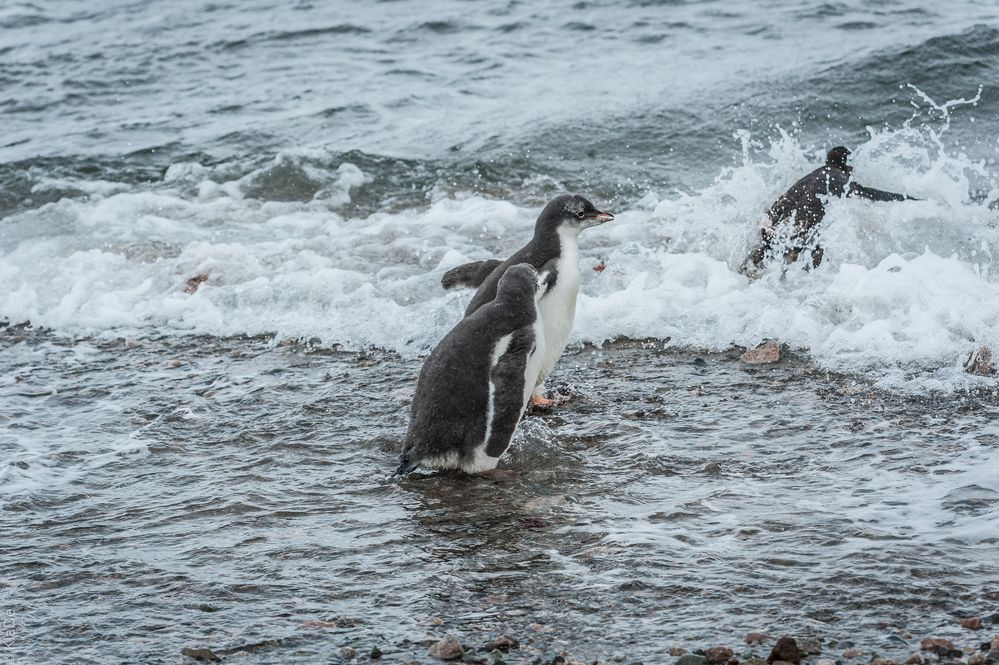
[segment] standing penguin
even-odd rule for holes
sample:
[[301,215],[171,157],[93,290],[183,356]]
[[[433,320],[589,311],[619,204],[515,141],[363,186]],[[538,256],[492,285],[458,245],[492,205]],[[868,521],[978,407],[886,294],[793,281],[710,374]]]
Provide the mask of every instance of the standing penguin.
[[545,342],[538,315],[538,300],[546,288],[550,288],[553,263],[540,275],[531,265],[521,264],[510,267],[498,282],[495,298],[464,318],[444,338],[427,358],[421,371],[411,408],[411,418],[396,475],[403,475],[419,466],[441,469],[460,469],[468,473],[487,472],[495,468],[500,457],[508,448],[515,429],[523,414],[541,368]]
[[549,275],[550,284],[540,301],[540,317],[543,325],[545,342],[544,357],[536,388],[531,397],[531,403],[546,406],[552,405],[556,401],[543,397],[541,390],[544,382],[564,350],[572,328],[580,281],[579,256],[577,237],[582,230],[615,219],[612,214],[597,210],[590,201],[579,195],[560,195],[547,204],[536,221],[534,236],[530,242],[505,261],[493,259],[461,265],[445,273],[441,281],[445,289],[463,286],[479,288],[466,310],[466,317],[493,300],[497,292],[497,284],[510,266],[526,262],[538,269],[553,261],[554,266]]

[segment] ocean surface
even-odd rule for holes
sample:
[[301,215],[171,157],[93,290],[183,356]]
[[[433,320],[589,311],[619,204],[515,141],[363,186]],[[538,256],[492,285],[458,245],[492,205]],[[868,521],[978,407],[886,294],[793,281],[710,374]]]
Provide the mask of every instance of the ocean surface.
[[[342,646],[383,651],[386,662],[428,661],[425,643],[449,632],[473,647],[502,632],[517,635],[524,654],[668,663],[667,647],[738,646],[747,631],[819,636],[833,659],[849,646],[901,659],[929,634],[977,643],[957,619],[999,610],[999,379],[965,374],[962,363],[980,346],[999,347],[999,177],[999,5],[990,1],[552,1],[235,2],[69,0],[0,3],[0,610],[15,626],[0,652],[18,662],[183,662],[181,648],[205,646],[240,662],[340,662]],[[503,465],[515,474],[505,483],[430,474],[390,482],[421,359],[458,320],[471,293],[440,291],[440,274],[464,261],[506,256],[526,242],[543,203],[566,191],[584,194],[617,219],[580,235],[582,284],[572,341],[551,382],[573,396],[568,406],[527,416]],[[833,199],[820,232],[826,260],[814,271],[772,268],[754,282],[738,273],[769,203],[840,144],[850,147],[857,182],[921,199],[893,204]],[[774,367],[747,367],[737,356],[766,338],[785,343],[790,357]]]

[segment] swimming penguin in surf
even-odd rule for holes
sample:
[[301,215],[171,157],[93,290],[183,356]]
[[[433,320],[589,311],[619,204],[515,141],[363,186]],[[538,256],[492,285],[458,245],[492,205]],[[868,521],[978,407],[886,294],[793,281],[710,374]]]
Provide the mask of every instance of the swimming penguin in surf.
[[544,359],[530,403],[547,406],[554,404],[555,400],[544,398],[541,387],[566,346],[572,327],[580,281],[579,256],[577,237],[581,231],[614,219],[613,214],[600,211],[587,199],[579,195],[561,195],[549,202],[538,216],[532,240],[505,261],[493,259],[461,265],[445,273],[442,278],[442,285],[446,289],[462,286],[478,288],[466,310],[466,317],[494,299],[498,282],[509,267],[521,263],[527,263],[540,270],[548,263],[555,261],[549,277],[551,285],[540,300],[540,315],[544,332]]
[[767,212],[768,218],[760,230],[761,240],[743,265],[743,273],[752,275],[760,269],[765,261],[773,256],[781,225],[788,220],[793,219],[793,227],[787,247],[783,249],[785,263],[793,263],[811,244],[811,267],[818,267],[823,257],[823,249],[814,243],[817,226],[825,216],[825,206],[821,197],[830,196],[845,196],[858,197],[874,201],[888,201],[919,200],[909,196],[862,186],[852,180],[853,168],[846,163],[851,151],[841,145],[828,151],[825,165],[813,171],[799,180],[774,202]]
[[450,331],[427,358],[420,373],[411,409],[411,417],[396,475],[403,475],[419,466],[440,469],[460,469],[468,473],[487,472],[495,468],[500,457],[507,449],[537,381],[544,355],[545,338],[540,324],[538,299],[552,286],[554,260],[539,273],[529,264],[517,264],[506,270],[496,284],[495,298],[468,315]]

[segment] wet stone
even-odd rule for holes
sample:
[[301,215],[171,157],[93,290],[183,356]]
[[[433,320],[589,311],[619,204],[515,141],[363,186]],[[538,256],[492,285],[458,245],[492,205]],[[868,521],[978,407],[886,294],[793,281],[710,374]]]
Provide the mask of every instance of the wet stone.
[[181,655],[197,660],[205,662],[217,662],[221,660],[211,649],[205,648],[183,648],[181,651]]
[[454,660],[460,658],[464,653],[464,648],[453,636],[449,635],[434,644],[429,648],[428,653],[430,656],[444,660]]
[[913,653],[909,655],[906,661],[906,665],[923,665],[923,658],[917,653]]
[[782,355],[782,348],[780,344],[772,340],[766,340],[755,348],[745,352],[739,357],[742,361],[748,364],[770,364],[779,362]]
[[801,662],[802,654],[795,639],[787,636],[778,639],[770,654],[767,659],[767,662],[772,664],[778,661],[785,661],[796,665]]
[[863,651],[859,649],[852,648],[846,650],[842,653],[843,658],[857,658],[863,656]]
[[679,657],[687,654],[690,652],[686,649],[681,647],[671,647],[667,650],[669,655],[675,657]]
[[341,657],[349,660],[355,658],[357,655],[357,650],[349,646],[343,646],[339,651]]
[[369,655],[370,660],[377,660],[381,658],[383,654],[379,647],[374,646]]
[[722,663],[726,663],[733,655],[732,649],[722,646],[718,646],[716,647],[711,647],[705,651],[704,656],[708,663],[716,665]]
[[966,618],[960,620],[959,623],[963,628],[971,630],[979,630],[983,628],[983,623],[980,617],[975,616]]
[[990,376],[996,374],[996,369],[993,362],[993,355],[990,347],[982,346],[972,353],[964,363],[964,368],[966,373],[982,376]]
[[939,654],[942,653],[948,653],[954,650],[954,646],[951,641],[943,638],[924,638],[920,643],[921,650],[926,651],[932,651]]
[[707,659],[703,656],[692,654],[685,654],[676,661],[675,665],[707,665]]

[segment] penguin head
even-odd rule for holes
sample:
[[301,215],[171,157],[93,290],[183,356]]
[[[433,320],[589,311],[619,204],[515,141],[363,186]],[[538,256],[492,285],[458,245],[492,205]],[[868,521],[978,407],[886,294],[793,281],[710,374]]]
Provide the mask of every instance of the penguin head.
[[521,263],[509,267],[500,278],[497,285],[497,300],[510,301],[517,301],[529,299],[533,299],[539,288],[539,276],[537,271],[531,264]]
[[843,146],[838,146],[828,151],[826,159],[826,166],[837,168],[841,170],[848,171],[852,169],[847,164],[847,159],[851,152],[850,150]]
[[613,214],[600,211],[584,196],[567,194],[556,197],[545,206],[538,218],[536,225],[535,233],[549,233],[564,229],[575,234],[587,228],[605,223],[614,219]]

